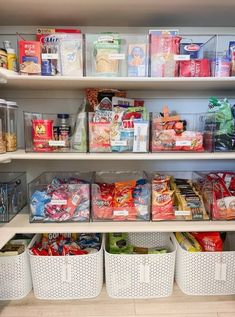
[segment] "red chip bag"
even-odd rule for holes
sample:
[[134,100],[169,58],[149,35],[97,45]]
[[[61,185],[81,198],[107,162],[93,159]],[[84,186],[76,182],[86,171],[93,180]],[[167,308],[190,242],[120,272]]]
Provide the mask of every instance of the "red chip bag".
[[180,69],[179,76],[182,77],[211,77],[210,62],[208,59],[195,59],[193,60],[180,61]]
[[223,243],[219,232],[192,232],[191,234],[194,236],[202,247],[204,252],[219,252],[223,251]]

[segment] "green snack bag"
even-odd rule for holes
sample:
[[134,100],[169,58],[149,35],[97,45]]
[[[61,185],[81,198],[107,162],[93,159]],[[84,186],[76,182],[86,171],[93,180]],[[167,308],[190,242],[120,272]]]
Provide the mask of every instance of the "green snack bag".
[[109,252],[113,254],[119,254],[124,253],[128,254],[132,253],[132,249],[131,245],[128,244],[127,239],[127,233],[109,233]]

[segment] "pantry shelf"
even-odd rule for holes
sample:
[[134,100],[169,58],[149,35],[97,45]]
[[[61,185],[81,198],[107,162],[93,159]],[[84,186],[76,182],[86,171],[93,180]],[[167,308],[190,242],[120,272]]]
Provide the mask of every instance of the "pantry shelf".
[[0,88],[15,89],[40,90],[56,90],[61,89],[65,90],[82,89],[89,87],[92,88],[104,88],[102,87],[128,90],[136,90],[140,89],[147,90],[156,90],[167,91],[172,90],[183,91],[188,90],[195,91],[199,90],[202,91],[235,90],[235,77],[217,78],[213,77],[195,78],[183,78],[178,77],[172,78],[160,78],[138,77],[133,78],[127,77],[112,77],[108,78],[96,77],[81,77],[59,76],[55,77],[45,76],[22,76],[17,73],[3,69],[0,69]]
[[152,222],[88,222],[80,223],[76,222],[72,223],[29,223],[29,216],[27,212],[28,208],[26,207],[23,211],[14,217],[11,222],[0,225],[1,232],[0,235],[0,246],[7,242],[10,235],[14,235],[14,233],[41,233],[46,232],[51,233],[62,232],[60,233],[69,232],[98,232],[102,233],[113,232],[169,232],[180,231],[178,232],[187,231],[235,231],[235,222],[231,221],[213,221],[192,221]]
[[203,153],[172,153],[167,152],[155,153],[27,153],[23,150],[18,150],[15,152],[10,152],[6,154],[0,155],[0,163],[7,163],[13,160],[90,160],[95,161],[110,160],[114,161],[143,160],[150,160],[148,161],[157,160],[224,160],[235,160],[235,152]]

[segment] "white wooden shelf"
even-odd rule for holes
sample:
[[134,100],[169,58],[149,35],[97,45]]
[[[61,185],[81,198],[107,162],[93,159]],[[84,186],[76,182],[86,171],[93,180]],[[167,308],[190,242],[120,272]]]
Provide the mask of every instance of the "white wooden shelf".
[[23,150],[18,150],[15,152],[8,152],[10,153],[0,155],[0,163],[7,163],[13,160],[90,160],[94,161],[105,160],[119,161],[136,160],[146,160],[150,161],[157,160],[235,160],[235,152],[231,152],[201,153],[191,153],[187,152],[183,153],[166,152],[156,153],[27,153]]
[[43,90],[57,90],[61,89],[65,90],[82,89],[89,87],[92,88],[112,88],[130,90],[137,90],[139,89],[148,90],[171,91],[169,90],[185,91],[189,90],[194,91],[202,91],[235,90],[235,77],[221,78],[208,77],[200,78],[181,78],[177,77],[173,78],[158,78],[140,77],[136,78],[124,77],[112,77],[108,78],[98,77],[81,77],[59,76],[54,77],[46,76],[22,76],[17,73],[0,68],[0,88],[12,89]]
[[80,223],[76,222],[72,223],[29,223],[29,214],[24,212],[27,212],[28,209],[27,207],[22,211],[25,213],[20,213],[13,218],[9,223],[0,224],[0,246],[7,242],[8,239],[16,233],[41,233],[46,232],[51,233],[62,232],[60,233],[69,232],[98,232],[102,233],[113,232],[163,232],[186,231],[235,231],[235,221],[188,221],[178,221],[144,222],[88,222]]

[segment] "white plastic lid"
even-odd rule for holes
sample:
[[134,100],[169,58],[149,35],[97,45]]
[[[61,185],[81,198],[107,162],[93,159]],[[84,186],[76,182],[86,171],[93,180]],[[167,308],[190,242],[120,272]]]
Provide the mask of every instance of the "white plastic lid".
[[7,105],[7,104],[6,100],[2,99],[0,99],[0,104],[3,105]]
[[17,103],[13,101],[6,101],[7,107],[12,108],[18,108]]

